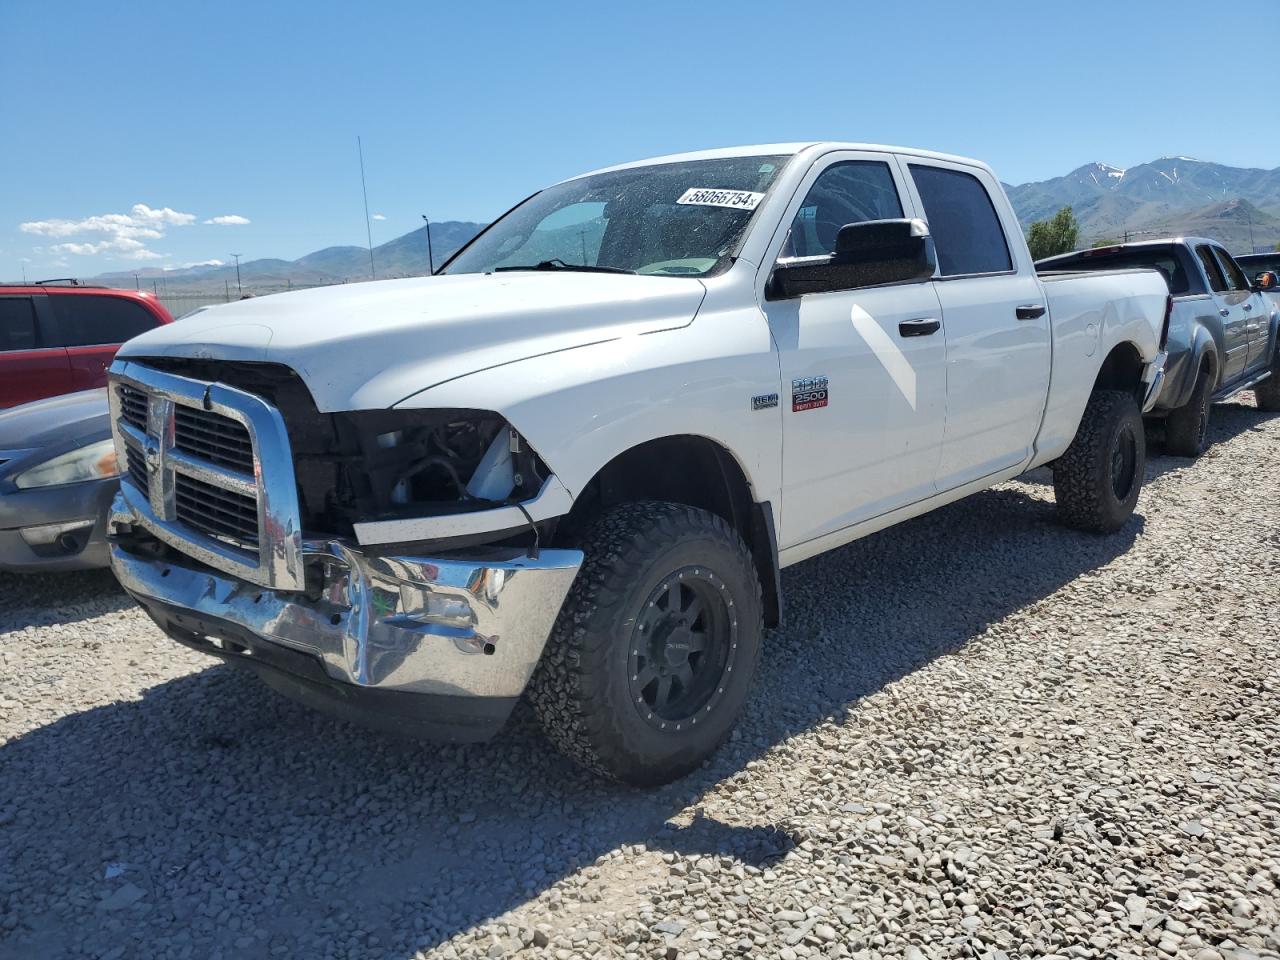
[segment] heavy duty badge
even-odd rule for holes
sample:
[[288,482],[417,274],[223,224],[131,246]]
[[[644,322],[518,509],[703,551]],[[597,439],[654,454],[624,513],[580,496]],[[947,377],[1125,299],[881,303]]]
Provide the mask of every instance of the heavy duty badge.
[[828,379],[824,376],[792,380],[792,412],[797,412],[827,407],[829,398]]

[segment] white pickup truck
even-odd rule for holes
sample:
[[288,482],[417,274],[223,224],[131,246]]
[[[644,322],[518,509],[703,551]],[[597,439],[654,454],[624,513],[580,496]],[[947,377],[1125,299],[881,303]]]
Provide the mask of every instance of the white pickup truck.
[[780,569],[1048,463],[1064,522],[1101,533],[1121,527],[1134,509],[1145,467],[1142,411],[1153,402],[1163,369],[1169,290],[1154,270],[1038,276],[1000,182],[983,163],[916,150],[841,143],[806,143],[717,150],[618,166],[549,186],[503,215],[432,277],[333,287],[221,305],[129,341],[112,368],[111,408],[123,479],[111,518],[113,566],[121,582],[173,639],[256,670],[269,684],[298,699],[395,730],[462,739],[490,737],[525,693],[555,744],[594,771],[639,785],[668,781],[700,765],[728,735],[750,690],[765,627],[780,621]]

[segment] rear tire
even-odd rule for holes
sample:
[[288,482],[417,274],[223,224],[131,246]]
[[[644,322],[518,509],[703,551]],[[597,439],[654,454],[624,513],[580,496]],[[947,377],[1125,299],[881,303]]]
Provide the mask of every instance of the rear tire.
[[585,560],[529,686],[529,699],[546,735],[565,755],[600,775],[640,786],[667,783],[696,769],[728,738],[749,693],[761,648],[762,608],[760,581],[745,543],[722,518],[703,510],[666,502],[642,502],[615,507],[597,519],[582,537]]
[[1254,390],[1258,409],[1269,412],[1280,412],[1280,344],[1277,344],[1273,356],[1271,367],[1271,376],[1259,384],[1255,386]]
[[1212,386],[1208,369],[1202,369],[1198,375],[1194,389],[1187,403],[1171,411],[1166,419],[1166,451],[1172,455],[1197,458],[1206,450],[1211,407]]
[[1136,506],[1145,470],[1145,437],[1142,418],[1135,398],[1127,392],[1115,390],[1097,390],[1090,398],[1074,439],[1066,452],[1057,460],[1053,475],[1059,517],[1065,525],[1078,529],[1101,533],[1115,532],[1127,522]]

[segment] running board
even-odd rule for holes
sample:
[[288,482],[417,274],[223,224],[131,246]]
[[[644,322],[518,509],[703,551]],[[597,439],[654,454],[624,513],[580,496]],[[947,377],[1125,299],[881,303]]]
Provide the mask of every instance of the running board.
[[1272,374],[1272,370],[1267,370],[1239,385],[1232,388],[1227,392],[1214,396],[1211,402],[1216,403],[1222,403],[1232,398],[1242,392],[1251,389],[1260,382],[1269,378]]

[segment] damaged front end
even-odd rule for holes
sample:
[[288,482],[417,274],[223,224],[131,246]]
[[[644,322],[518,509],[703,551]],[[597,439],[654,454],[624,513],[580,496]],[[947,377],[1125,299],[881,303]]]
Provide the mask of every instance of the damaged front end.
[[206,652],[252,667],[283,692],[341,714],[395,729],[459,739],[479,739],[496,731],[527,683],[583,557],[577,550],[538,550],[541,537],[568,508],[568,492],[502,417],[483,411],[380,411],[320,414],[297,375],[273,365],[151,359],[116,362],[112,369],[111,407],[118,453],[127,467],[110,521],[113,568],[124,586],[172,637]]

